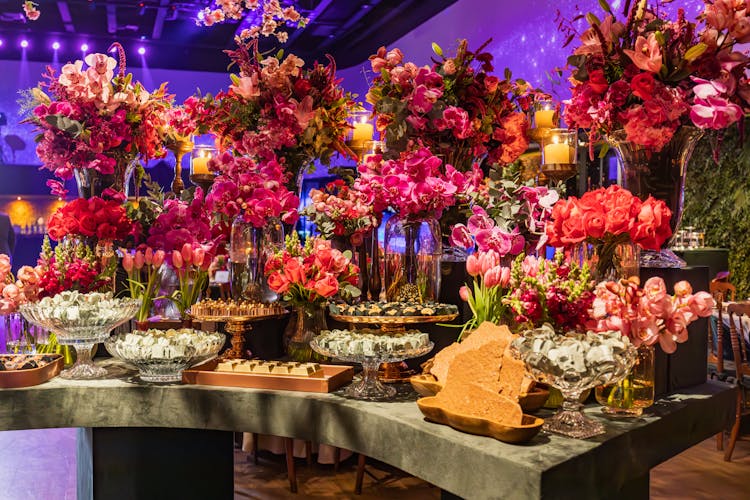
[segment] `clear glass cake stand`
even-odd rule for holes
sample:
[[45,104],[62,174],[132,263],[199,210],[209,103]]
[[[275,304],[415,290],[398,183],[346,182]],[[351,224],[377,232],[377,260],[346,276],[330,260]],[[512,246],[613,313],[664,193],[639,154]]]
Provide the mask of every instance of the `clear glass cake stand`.
[[397,391],[394,387],[381,383],[378,377],[378,368],[383,363],[399,362],[404,360],[421,356],[430,352],[435,345],[431,342],[420,348],[415,349],[397,350],[378,353],[372,356],[358,355],[351,355],[323,348],[317,344],[317,339],[313,339],[310,344],[312,349],[322,355],[346,362],[358,363],[362,365],[363,369],[361,376],[345,389],[344,395],[353,399],[373,401],[386,401],[391,399],[395,396]]
[[104,368],[94,365],[91,355],[92,348],[95,344],[103,342],[109,337],[111,330],[131,319],[139,309],[141,303],[139,299],[121,299],[114,307],[109,300],[107,306],[107,314],[98,315],[94,313],[89,320],[79,319],[75,320],[67,319],[61,319],[54,308],[46,307],[40,307],[38,303],[23,304],[19,309],[22,315],[31,323],[54,332],[60,344],[74,346],[77,356],[76,361],[72,367],[61,372],[60,376],[67,379],[94,379],[106,376],[107,372]]

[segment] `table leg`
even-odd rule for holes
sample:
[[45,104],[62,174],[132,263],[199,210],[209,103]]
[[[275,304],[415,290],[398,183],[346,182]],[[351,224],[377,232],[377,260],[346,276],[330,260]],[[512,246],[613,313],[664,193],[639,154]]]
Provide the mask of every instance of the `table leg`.
[[136,498],[143,499],[174,499],[195,498],[232,499],[234,494],[233,432],[207,430],[144,428],[88,428],[78,430],[78,499],[104,498],[111,500]]

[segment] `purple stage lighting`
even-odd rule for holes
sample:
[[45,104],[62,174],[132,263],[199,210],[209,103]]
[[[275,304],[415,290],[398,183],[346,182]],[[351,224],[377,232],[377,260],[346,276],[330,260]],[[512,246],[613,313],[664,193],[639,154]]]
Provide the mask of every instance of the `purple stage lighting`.
[[20,42],[20,46],[23,48],[27,48],[29,44],[28,40],[25,40],[25,39]]
[[57,42],[53,42],[52,47],[53,50],[58,50],[60,47],[60,43],[56,41]]
[[80,46],[80,50],[83,52],[87,52],[89,48],[88,44],[85,43]]
[[145,55],[146,49],[144,47],[140,47],[137,52],[138,52],[139,55]]
[[0,40],[0,47],[2,47],[4,43],[4,42],[1,38]]

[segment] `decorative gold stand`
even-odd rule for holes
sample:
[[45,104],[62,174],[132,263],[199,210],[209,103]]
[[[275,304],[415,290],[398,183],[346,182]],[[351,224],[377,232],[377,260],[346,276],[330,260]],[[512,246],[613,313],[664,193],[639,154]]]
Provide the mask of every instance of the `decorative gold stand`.
[[[352,316],[331,314],[332,319],[349,324],[352,330],[356,330],[359,325],[379,325],[380,331],[384,334],[394,334],[406,332],[406,325],[426,323],[438,323],[451,321],[459,315],[455,312],[454,314],[423,316]],[[390,383],[395,383],[408,382],[410,377],[414,375],[414,371],[409,369],[407,364],[404,361],[396,363],[383,363],[379,371],[379,378],[381,382]]]
[[571,178],[577,174],[578,170],[578,164],[569,164],[555,163],[553,164],[541,164],[541,172],[548,178],[556,182],[563,182]]
[[171,187],[172,191],[179,197],[185,186],[182,177],[182,160],[184,155],[192,151],[194,146],[193,142],[188,138],[186,139],[178,139],[167,147],[173,152],[176,160],[175,165],[175,175]]
[[264,320],[281,318],[287,315],[288,311],[265,315],[232,316],[212,315],[192,315],[193,319],[200,321],[215,322],[222,322],[226,323],[225,329],[227,333],[231,335],[231,341],[232,348],[221,354],[220,359],[244,359],[244,354],[245,334],[252,330],[252,323]]
[[208,192],[215,180],[216,175],[210,174],[190,174],[189,178],[192,183],[201,187],[205,196]]

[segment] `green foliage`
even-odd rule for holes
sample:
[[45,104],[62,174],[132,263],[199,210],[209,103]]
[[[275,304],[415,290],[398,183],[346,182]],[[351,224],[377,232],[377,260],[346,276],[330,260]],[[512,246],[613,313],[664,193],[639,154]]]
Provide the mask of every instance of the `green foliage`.
[[[750,297],[750,180],[748,176],[750,168],[750,141],[746,135],[742,144],[736,127],[732,127],[726,134],[720,145],[720,153],[718,165],[713,159],[714,141],[703,139],[696,149],[689,164],[686,184],[685,203],[683,226],[688,223],[706,231],[706,245],[712,247],[730,248],[729,260],[730,280],[737,288],[738,297]],[[750,120],[745,120],[745,131],[750,130]]]

